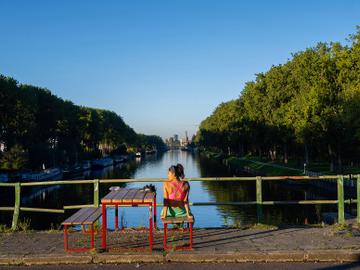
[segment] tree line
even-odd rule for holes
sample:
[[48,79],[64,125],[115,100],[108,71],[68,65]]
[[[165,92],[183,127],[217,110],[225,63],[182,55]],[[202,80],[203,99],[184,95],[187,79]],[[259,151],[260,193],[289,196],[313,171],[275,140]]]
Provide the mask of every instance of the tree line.
[[43,163],[48,167],[58,164],[73,164],[80,160],[100,157],[105,154],[124,154],[148,148],[156,148],[160,150],[165,147],[162,139],[158,136],[149,136],[137,133],[129,126],[115,112],[75,105],[70,101],[57,97],[47,89],[25,84],[20,84],[12,78],[0,74],[0,151],[1,169],[39,168]]
[[238,99],[220,104],[210,116],[201,122],[197,136],[197,142],[200,146],[237,154],[242,156],[246,155],[267,156],[273,160],[281,160],[286,164],[291,157],[308,163],[319,160],[329,162],[331,171],[341,171],[344,165],[352,165],[359,163],[360,138],[360,27],[357,27],[357,32],[349,37],[345,46],[337,42],[331,43],[319,43],[315,46],[294,54],[286,63],[274,66],[264,73],[257,74],[254,81],[247,82]]

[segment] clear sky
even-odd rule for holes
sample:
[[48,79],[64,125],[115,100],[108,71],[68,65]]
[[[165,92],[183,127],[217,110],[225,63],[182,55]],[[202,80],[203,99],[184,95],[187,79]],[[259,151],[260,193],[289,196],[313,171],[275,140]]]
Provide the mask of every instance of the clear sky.
[[191,134],[195,133],[200,122],[213,112],[218,104],[238,97],[246,81],[254,80],[254,74],[266,71],[271,65],[285,62],[293,53],[320,42],[338,41],[344,42],[348,35],[355,32],[355,26],[360,24],[360,1],[356,0],[266,1],[194,0],[132,1],[48,0],[0,0],[0,73],[15,78],[20,82],[48,88],[59,97],[70,100],[79,105],[108,109],[117,112],[137,132],[168,137],[174,134],[184,135],[186,129]]

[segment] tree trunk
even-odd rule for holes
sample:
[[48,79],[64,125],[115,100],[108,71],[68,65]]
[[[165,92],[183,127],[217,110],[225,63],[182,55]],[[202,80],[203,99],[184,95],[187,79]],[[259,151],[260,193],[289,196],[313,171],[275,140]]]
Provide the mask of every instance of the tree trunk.
[[245,144],[241,143],[239,145],[239,153],[242,158],[244,155],[244,145]]
[[304,145],[304,147],[305,163],[308,164],[309,164],[309,155],[308,146],[306,142]]
[[262,157],[262,152],[261,147],[259,147],[257,148],[258,152],[258,155],[261,159]]
[[328,144],[328,152],[330,159],[330,171],[333,172],[334,172],[335,168],[334,163],[334,155],[333,150],[330,144]]
[[273,148],[273,157],[275,161],[277,158],[277,152],[276,145],[274,145]]
[[276,146],[274,145],[271,149],[270,147],[269,154],[272,161],[276,160]]
[[287,143],[284,143],[284,161],[283,159],[284,164],[288,164],[288,150]]
[[342,155],[341,146],[340,142],[337,146],[338,151],[336,152],[338,152],[337,155],[337,161],[338,169],[341,173],[342,171]]

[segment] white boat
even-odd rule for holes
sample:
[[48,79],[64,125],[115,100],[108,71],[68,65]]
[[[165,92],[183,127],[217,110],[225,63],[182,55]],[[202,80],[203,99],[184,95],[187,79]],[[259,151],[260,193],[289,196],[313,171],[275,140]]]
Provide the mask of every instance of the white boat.
[[6,174],[0,174],[0,182],[8,182],[8,175]]
[[22,175],[22,179],[26,181],[35,181],[54,180],[59,180],[62,176],[62,170],[58,168],[51,168],[39,172],[25,173]]
[[100,159],[97,159],[92,162],[92,167],[96,169],[99,169],[104,168],[110,166],[114,165],[113,164],[113,159],[109,158],[104,158]]
[[142,153],[141,155],[141,152],[136,152],[135,156],[137,157],[141,157]]

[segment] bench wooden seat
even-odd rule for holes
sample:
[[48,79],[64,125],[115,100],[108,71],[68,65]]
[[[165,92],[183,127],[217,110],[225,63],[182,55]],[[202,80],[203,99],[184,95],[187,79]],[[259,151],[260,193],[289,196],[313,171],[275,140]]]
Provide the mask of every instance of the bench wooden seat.
[[194,223],[194,221],[193,217],[165,217],[167,218],[162,218],[162,222],[165,224],[172,224],[189,223]]
[[[102,213],[101,212],[101,208],[82,208],[64,221],[62,224],[64,227],[64,250],[67,251],[82,252],[92,250],[94,249],[94,223],[98,220]],[[68,245],[68,227],[71,226],[75,226],[78,225],[82,225],[83,227],[86,225],[90,225],[91,243],[91,247],[89,248],[69,248]]]

